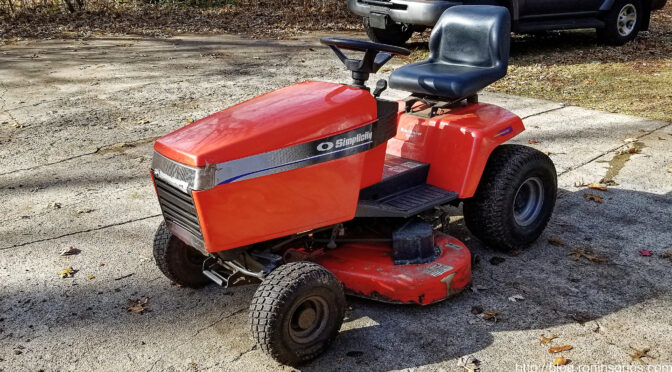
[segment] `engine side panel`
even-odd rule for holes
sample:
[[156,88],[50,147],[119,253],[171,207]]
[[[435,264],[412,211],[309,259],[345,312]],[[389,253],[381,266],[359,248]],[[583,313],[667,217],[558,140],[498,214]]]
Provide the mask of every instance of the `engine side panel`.
[[514,114],[500,107],[487,104],[471,104],[462,108],[454,109],[447,113],[429,118],[407,113],[401,115],[396,136],[388,142],[388,153],[394,155],[430,164],[427,183],[448,190],[458,192],[460,198],[467,198],[474,195],[487,161],[494,148],[512,138],[524,130],[522,120]]
[[219,185],[212,189],[192,192],[194,203],[198,213],[206,249],[211,252],[235,248],[349,220],[354,217],[360,188],[364,185],[380,180],[385,153],[384,143],[371,150],[322,163],[251,179]]

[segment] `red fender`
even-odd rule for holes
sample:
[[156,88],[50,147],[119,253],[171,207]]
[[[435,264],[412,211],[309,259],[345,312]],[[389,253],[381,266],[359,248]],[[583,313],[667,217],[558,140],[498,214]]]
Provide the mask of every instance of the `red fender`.
[[387,153],[398,156],[430,164],[428,183],[447,190],[458,192],[460,198],[468,198],[474,195],[489,156],[496,147],[519,134],[525,129],[521,119],[516,115],[507,110],[497,106],[486,104],[470,104],[465,107],[454,109],[447,113],[429,118],[413,113],[401,113],[396,136],[388,142]]

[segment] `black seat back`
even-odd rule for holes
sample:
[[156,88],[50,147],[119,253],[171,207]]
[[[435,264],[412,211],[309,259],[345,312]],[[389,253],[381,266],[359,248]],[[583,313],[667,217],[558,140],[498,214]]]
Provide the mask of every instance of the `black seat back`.
[[510,42],[510,16],[507,8],[494,6],[454,6],[446,10],[442,15],[432,31],[429,43],[430,55],[428,62],[435,62],[477,67],[507,69],[509,56]]

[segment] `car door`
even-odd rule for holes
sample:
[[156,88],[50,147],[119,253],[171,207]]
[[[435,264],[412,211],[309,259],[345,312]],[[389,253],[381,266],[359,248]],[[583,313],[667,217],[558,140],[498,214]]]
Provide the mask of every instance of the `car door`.
[[577,7],[580,2],[586,0],[519,0],[520,18],[522,19],[541,18],[552,15],[558,14],[573,13],[577,11]]

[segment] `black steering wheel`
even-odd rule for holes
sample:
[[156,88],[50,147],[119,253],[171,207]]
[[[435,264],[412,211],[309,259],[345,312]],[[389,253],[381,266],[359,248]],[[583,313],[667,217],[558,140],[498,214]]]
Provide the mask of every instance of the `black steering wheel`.
[[[409,56],[410,52],[408,49],[396,46],[359,40],[328,37],[323,37],[320,42],[330,47],[341,61],[343,62],[347,69],[351,71],[355,86],[366,89],[364,84],[369,77],[369,73],[375,73],[387,62],[395,55]],[[364,52],[363,59],[352,59],[344,55],[341,49]]]

